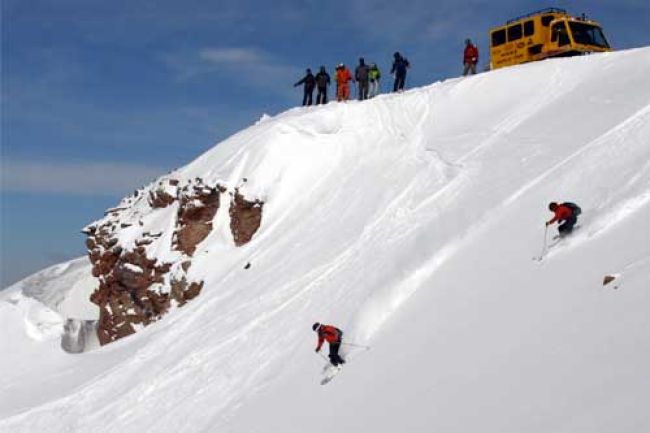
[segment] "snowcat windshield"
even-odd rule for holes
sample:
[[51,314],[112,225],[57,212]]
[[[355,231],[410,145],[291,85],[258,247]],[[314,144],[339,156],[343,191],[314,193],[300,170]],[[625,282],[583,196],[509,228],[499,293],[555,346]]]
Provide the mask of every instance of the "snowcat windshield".
[[609,46],[600,27],[581,22],[570,22],[569,24],[573,37],[574,42],[578,44],[590,45],[605,48],[609,48]]

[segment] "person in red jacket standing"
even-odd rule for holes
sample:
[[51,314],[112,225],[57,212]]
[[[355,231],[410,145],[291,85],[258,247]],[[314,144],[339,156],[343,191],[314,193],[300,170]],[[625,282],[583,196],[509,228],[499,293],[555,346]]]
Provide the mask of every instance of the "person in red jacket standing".
[[554,217],[550,220],[546,222],[546,227],[556,222],[561,223],[558,227],[559,235],[564,236],[571,233],[577,221],[577,216],[581,213],[581,209],[573,203],[568,202],[560,204],[551,201],[548,206],[549,210],[554,213]]
[[340,329],[330,325],[323,325],[317,322],[313,324],[312,328],[318,335],[318,343],[315,351],[319,352],[325,340],[329,343],[329,354],[330,362],[335,366],[345,363],[345,359],[341,358],[338,352],[341,344],[343,333]]
[[478,52],[478,48],[472,43],[470,39],[466,39],[466,44],[463,58],[464,68],[463,75],[465,76],[469,73],[476,74],[476,66],[478,62],[479,53]]

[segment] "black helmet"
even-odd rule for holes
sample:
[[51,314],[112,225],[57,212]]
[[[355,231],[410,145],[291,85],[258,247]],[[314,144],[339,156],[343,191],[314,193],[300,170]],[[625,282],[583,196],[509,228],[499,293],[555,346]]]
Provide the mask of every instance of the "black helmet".
[[313,332],[314,331],[317,331],[320,326],[321,326],[320,323],[316,322],[315,322],[312,327]]
[[399,52],[395,52],[394,54],[394,58],[398,58],[400,57],[400,53]]
[[557,209],[558,204],[555,202],[550,202],[548,206],[549,210],[551,211],[555,211],[556,207]]

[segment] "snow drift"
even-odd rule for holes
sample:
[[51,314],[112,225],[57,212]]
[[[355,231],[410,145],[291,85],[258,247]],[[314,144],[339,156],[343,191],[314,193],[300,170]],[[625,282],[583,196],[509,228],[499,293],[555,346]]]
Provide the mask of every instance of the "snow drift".
[[[170,176],[182,183],[199,177],[205,185],[239,191],[265,203],[260,227],[249,243],[237,248],[231,234],[229,212],[216,212],[210,233],[197,245],[186,277],[204,284],[198,298],[128,338],[83,355],[65,355],[50,335],[35,339],[21,319],[24,315],[16,299],[27,299],[29,284],[22,282],[1,294],[2,338],[1,343],[3,375],[0,379],[0,429],[4,431],[321,432],[465,431],[518,432],[638,432],[650,429],[650,382],[646,370],[650,360],[650,229],[650,48],[541,62],[438,83],[397,95],[384,95],[369,101],[294,109],[260,122],[226,140]],[[348,342],[372,346],[370,351],[347,345],[345,369],[327,386],[318,385],[323,360],[313,353],[315,338],[309,326],[316,320],[344,328]],[[550,249],[541,262],[531,260],[542,248],[548,201],[576,201],[584,210],[574,235]],[[173,215],[179,210],[172,207],[146,209],[141,230],[163,233],[156,243],[156,259],[172,258]],[[42,291],[66,299],[77,299],[54,274]],[[65,316],[51,310],[57,330]],[[615,274],[615,282],[602,286],[606,274]],[[136,241],[126,235],[120,242]]]

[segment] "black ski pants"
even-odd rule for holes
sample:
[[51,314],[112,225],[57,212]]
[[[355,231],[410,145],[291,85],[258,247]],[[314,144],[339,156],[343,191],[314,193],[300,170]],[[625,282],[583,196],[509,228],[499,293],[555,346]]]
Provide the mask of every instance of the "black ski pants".
[[330,362],[335,366],[345,363],[345,362],[340,356],[338,352],[339,352],[340,346],[341,345],[340,341],[338,342],[330,343],[329,346],[329,354]]
[[327,104],[328,100],[327,95],[327,87],[318,87],[318,91],[317,95],[316,104]]
[[562,236],[570,234],[572,232],[573,228],[577,221],[577,217],[575,216],[571,216],[571,217],[566,219],[559,225],[558,230],[560,235]]
[[358,100],[364,100],[368,99],[369,85],[369,81],[367,80],[362,80],[358,81]]
[[404,88],[406,75],[404,74],[398,74],[395,76],[394,87],[394,92],[396,92],[403,89]]
[[314,88],[305,86],[304,91],[303,101],[302,105],[305,106],[310,106],[312,105],[312,101]]

